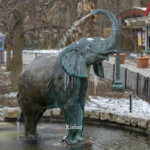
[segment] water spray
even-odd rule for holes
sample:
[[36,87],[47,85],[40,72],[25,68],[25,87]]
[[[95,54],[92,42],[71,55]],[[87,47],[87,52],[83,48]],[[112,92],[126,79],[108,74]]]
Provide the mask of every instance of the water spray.
[[92,16],[92,13],[91,13],[87,15],[80,19],[81,20],[76,21],[74,25],[70,28],[59,42],[58,41],[57,47],[60,48],[62,46],[64,46],[68,38],[73,31],[78,25],[84,21],[89,17]]

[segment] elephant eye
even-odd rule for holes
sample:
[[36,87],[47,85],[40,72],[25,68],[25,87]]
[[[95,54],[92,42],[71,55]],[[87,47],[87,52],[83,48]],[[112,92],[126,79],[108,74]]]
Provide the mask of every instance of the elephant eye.
[[92,47],[89,43],[88,47],[89,45],[89,48],[93,48]]

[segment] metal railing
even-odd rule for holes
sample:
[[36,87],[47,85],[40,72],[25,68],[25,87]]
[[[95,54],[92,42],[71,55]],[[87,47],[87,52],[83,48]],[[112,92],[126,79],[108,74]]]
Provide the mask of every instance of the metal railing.
[[[133,91],[138,96],[142,98],[148,102],[150,103],[150,81],[149,77],[146,77],[140,74],[129,70],[130,69],[124,68],[121,67],[120,70],[120,74],[121,80],[125,87],[125,89],[127,89]],[[106,62],[103,63],[104,67],[104,76],[105,74],[104,78],[112,82],[113,84],[116,76],[116,66],[115,64],[111,64]]]

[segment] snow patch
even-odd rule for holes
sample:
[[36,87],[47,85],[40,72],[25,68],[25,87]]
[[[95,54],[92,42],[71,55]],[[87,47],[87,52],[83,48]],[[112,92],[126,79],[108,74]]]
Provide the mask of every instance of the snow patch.
[[87,38],[88,41],[93,41],[95,39],[91,38]]
[[129,112],[130,102],[129,104],[129,99],[122,98],[120,99],[110,98],[106,98],[98,96],[92,97],[94,96],[89,96],[90,99],[91,100],[86,103],[85,108],[87,110],[98,110],[103,112],[116,114],[121,115],[132,116],[130,117],[141,118],[150,119],[150,104],[145,101],[141,99],[133,99],[132,106],[132,113]]
[[1,69],[4,70],[7,68],[5,66],[1,66]]
[[131,53],[130,56],[135,58],[138,57],[138,54]]
[[23,53],[31,53],[36,54],[34,53],[41,54],[51,54],[53,56],[58,56],[59,54],[63,49],[58,50],[54,50],[53,49],[49,50],[23,50]]
[[134,7],[132,8],[138,9],[144,11],[146,11],[147,8],[145,7]]
[[17,92],[10,92],[12,93],[1,95],[0,94],[0,98],[5,98],[16,97],[17,96]]

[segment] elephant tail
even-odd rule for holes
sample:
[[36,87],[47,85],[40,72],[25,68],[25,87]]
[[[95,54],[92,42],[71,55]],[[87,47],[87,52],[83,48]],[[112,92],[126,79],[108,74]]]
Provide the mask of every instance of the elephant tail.
[[21,111],[18,118],[17,117],[17,122],[19,122],[24,121],[24,117],[21,106],[19,95],[19,92],[17,95],[17,100],[20,107]]

